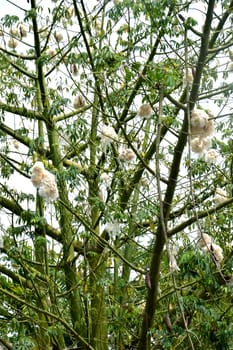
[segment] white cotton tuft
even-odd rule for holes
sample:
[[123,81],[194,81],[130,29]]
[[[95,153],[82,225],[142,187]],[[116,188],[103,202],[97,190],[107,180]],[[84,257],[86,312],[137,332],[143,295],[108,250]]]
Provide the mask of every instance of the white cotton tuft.
[[224,256],[223,257],[223,252],[222,248],[218,245],[214,243],[213,242],[209,248],[213,253],[215,258],[218,262],[221,262],[223,260]]
[[207,252],[213,256],[216,261],[216,262],[221,263],[224,258],[223,253],[223,251],[221,247],[213,242],[209,242],[211,243],[208,243],[204,246],[202,246],[203,250],[203,251]]
[[180,269],[177,263],[175,256],[172,254],[169,256],[169,266],[172,272],[179,272],[180,270]]
[[200,137],[195,137],[195,138],[191,140],[191,150],[196,153],[203,153],[205,151],[208,146],[208,141],[206,139],[198,138]]
[[52,57],[56,55],[57,52],[56,49],[52,48],[48,48],[46,52],[47,54],[48,55]]
[[229,50],[229,57],[232,62],[233,60],[233,50]]
[[227,192],[224,190],[218,187],[217,187],[215,192],[215,196],[214,198],[215,202],[217,205],[222,203],[226,201],[228,199]]
[[233,70],[233,62],[230,62],[228,65],[228,69],[231,73]]
[[72,17],[74,14],[74,8],[75,7],[71,6],[70,7],[66,9],[66,16],[68,19],[72,18]]
[[151,107],[150,104],[149,104],[145,103],[147,104],[143,104],[140,106],[137,114],[139,114],[137,115],[146,119],[150,118],[150,116],[151,116],[153,112]]
[[31,170],[32,174],[31,175],[31,181],[34,186],[38,188],[41,184],[42,180],[44,176],[45,169],[43,163],[39,161],[37,161],[34,165]]
[[199,245],[201,247],[206,247],[211,244],[213,243],[213,237],[212,237],[209,235],[205,233],[201,233],[203,234],[199,234],[198,246]]
[[117,140],[117,135],[113,127],[108,125],[104,125],[101,131],[101,138],[102,142],[105,146],[111,144],[112,142]]
[[22,24],[19,25],[19,30],[21,38],[26,37],[27,37],[27,31],[26,27]]
[[51,173],[46,170],[45,171],[44,176],[42,180],[41,184],[39,188],[39,195],[45,199],[48,200],[55,200],[57,199],[59,195],[57,186],[55,178],[55,176]]
[[198,109],[194,109],[191,113],[191,121],[190,119],[191,125],[191,136],[193,137],[197,137],[197,136],[201,137],[205,137],[210,136],[213,134],[214,130],[214,123],[212,119],[209,119],[210,115],[206,112],[204,110],[200,109],[196,108]]
[[214,259],[215,257],[216,262],[220,263],[223,259],[223,251],[221,247],[215,243],[213,237],[205,233],[201,234],[199,234],[199,237],[198,244],[203,251],[208,252],[213,255]]
[[104,183],[108,182],[109,178],[109,174],[108,174],[105,172],[100,175],[100,181],[102,182],[106,182]]
[[32,172],[39,170],[37,169],[41,169],[45,170],[43,162],[39,161],[36,161],[32,168],[31,169]]
[[39,189],[39,195],[45,199],[48,200],[55,200],[57,199],[59,195],[57,186],[55,176],[44,168],[44,164],[40,161],[37,161],[33,166],[31,170],[32,174],[31,175],[31,181],[34,186]]
[[187,71],[186,77],[187,83],[191,85],[193,82],[193,75],[192,68],[188,68]]
[[133,160],[135,156],[135,155],[132,149],[128,148],[127,149],[123,149],[119,154],[119,159],[123,161],[128,161],[128,162]]
[[218,156],[218,152],[214,149],[209,149],[205,155],[205,161],[208,163],[215,163],[216,159],[217,161]]
[[9,31],[9,34],[16,37],[19,37],[20,35],[19,29],[16,27],[11,27]]
[[204,127],[205,126],[208,119],[208,115],[204,110],[197,108],[195,109],[193,109],[191,113],[191,125],[196,126]]
[[63,40],[63,34],[60,32],[55,32],[54,35],[55,40],[59,43],[60,42]]
[[12,38],[10,38],[7,43],[8,47],[12,49],[15,49],[17,47],[18,43],[18,41],[16,39]]
[[77,109],[85,106],[85,100],[82,95],[79,95],[75,97],[73,103],[74,110],[75,109]]

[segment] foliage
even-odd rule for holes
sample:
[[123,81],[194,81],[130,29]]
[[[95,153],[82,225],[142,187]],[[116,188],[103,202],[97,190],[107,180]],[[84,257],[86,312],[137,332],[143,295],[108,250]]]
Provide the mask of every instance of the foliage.
[[41,1],[31,0],[20,4],[15,1],[6,2],[0,23],[0,107],[1,111],[0,134],[0,344],[4,349],[45,350],[84,349],[100,350],[115,349],[233,349],[232,296],[232,228],[233,158],[231,98],[233,62],[232,39],[232,2],[220,1],[134,0],[94,1]]

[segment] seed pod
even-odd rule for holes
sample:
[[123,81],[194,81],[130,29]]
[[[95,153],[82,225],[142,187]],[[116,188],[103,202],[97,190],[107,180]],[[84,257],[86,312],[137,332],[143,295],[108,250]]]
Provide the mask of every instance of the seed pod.
[[74,12],[74,7],[72,6],[66,9],[66,18],[69,19],[73,16]]
[[85,106],[85,102],[84,98],[80,95],[79,95],[75,97],[73,103],[73,107],[76,109],[80,108]]
[[150,273],[151,272],[147,271],[145,277],[145,283],[147,288],[150,289],[151,289],[151,284]]
[[18,43],[16,39],[12,38],[9,39],[7,44],[9,48],[14,49],[17,47]]
[[19,30],[21,38],[26,37],[27,37],[27,32],[26,27],[22,24],[19,25]]
[[168,313],[167,312],[164,318],[164,321],[168,332],[172,332],[172,326],[170,318]]
[[63,34],[60,32],[55,32],[54,35],[55,39],[58,43],[62,41],[63,39]]
[[48,32],[46,28],[42,28],[40,31],[40,37],[43,39],[47,38],[48,34]]
[[47,54],[52,57],[56,55],[56,49],[52,48],[50,48],[47,50]]
[[70,67],[70,73],[74,76],[78,76],[78,65],[76,64],[71,64]]
[[9,34],[15,37],[19,37],[20,35],[19,29],[16,27],[11,27],[9,31]]
[[143,104],[139,107],[138,114],[139,116],[145,118],[145,119],[149,118],[152,114],[152,112],[153,112],[151,107],[150,104]]
[[16,150],[17,149],[18,151],[19,147],[19,142],[17,140],[13,140],[13,144]]

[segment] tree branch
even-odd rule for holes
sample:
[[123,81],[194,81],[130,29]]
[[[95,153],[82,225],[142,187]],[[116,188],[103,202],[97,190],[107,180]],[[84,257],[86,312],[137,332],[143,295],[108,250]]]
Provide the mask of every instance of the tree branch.
[[0,264],[0,272],[9,277],[15,282],[25,287],[26,288],[32,289],[32,285],[30,281],[30,280],[27,279],[23,277],[18,274],[17,274],[10,270],[5,266]]
[[[0,205],[14,214],[22,218],[25,222],[30,223],[32,222],[35,217],[35,213],[28,210],[24,210],[18,203],[12,200],[10,200],[2,196],[0,196]],[[62,237],[60,232],[52,227],[52,226],[44,222],[40,222],[36,224],[42,228],[45,228],[46,232],[50,237],[55,239],[57,241],[62,243]]]
[[2,109],[4,111],[9,112],[13,114],[19,115],[33,120],[38,120],[45,121],[44,115],[36,111],[27,109],[26,107],[20,107],[12,106],[3,102],[0,101],[0,109]]
[[232,203],[233,203],[233,198],[230,198],[230,199],[222,203],[217,206],[213,207],[209,209],[203,210],[196,213],[197,214],[193,216],[187,220],[183,222],[167,232],[168,236],[170,237],[177,233],[182,231],[183,230],[187,227],[196,222],[200,219],[208,216],[219,211],[223,208],[227,206]]
[[6,61],[18,71],[22,73],[24,75],[30,78],[35,80],[36,78],[37,77],[17,64],[11,61],[7,56],[2,53],[1,55],[3,56]]
[[103,238],[104,235],[99,235],[89,224],[85,219],[71,208],[67,206],[64,202],[60,201],[59,201],[63,206],[79,220],[90,233],[94,236],[98,243],[102,246],[106,246],[117,256],[129,266],[134,270],[142,274],[145,274],[145,270],[135,266],[127,260],[124,256],[119,253],[117,249],[116,249],[111,245],[109,243],[106,239]]
[[88,350],[95,350],[83,337],[79,335],[71,325],[62,318],[61,319],[61,315],[57,315],[44,309],[42,309],[36,306],[17,296],[8,290],[5,289],[1,287],[0,288],[1,293],[15,300],[22,305],[26,305],[29,309],[35,310],[37,312],[49,317],[50,318],[56,320],[58,323],[62,324],[65,328],[71,332],[75,338],[80,340],[86,346]]
[[[10,51],[7,50],[2,47],[0,47],[0,51],[4,52],[7,55],[12,56],[18,59],[31,60],[33,60],[37,57],[33,56],[27,56],[20,54]],[[6,58],[7,60],[7,58],[4,54],[4,58]],[[11,62],[11,61],[9,62],[9,58],[8,61],[10,64]]]
[[83,113],[88,110],[92,107],[93,107],[92,104],[89,104],[89,105],[76,109],[68,113],[65,113],[61,114],[54,118],[54,122],[57,123],[57,122],[65,120],[77,115]]

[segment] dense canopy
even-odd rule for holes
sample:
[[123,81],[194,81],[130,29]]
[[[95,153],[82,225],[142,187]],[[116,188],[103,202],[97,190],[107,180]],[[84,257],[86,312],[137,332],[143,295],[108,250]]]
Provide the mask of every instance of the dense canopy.
[[233,1],[139,0],[103,0],[95,1],[71,0],[49,1],[41,0],[15,1],[1,0],[0,35],[0,348],[12,350],[54,350],[77,349],[105,350],[194,349],[233,349],[232,273],[233,165],[232,117],[233,65]]

